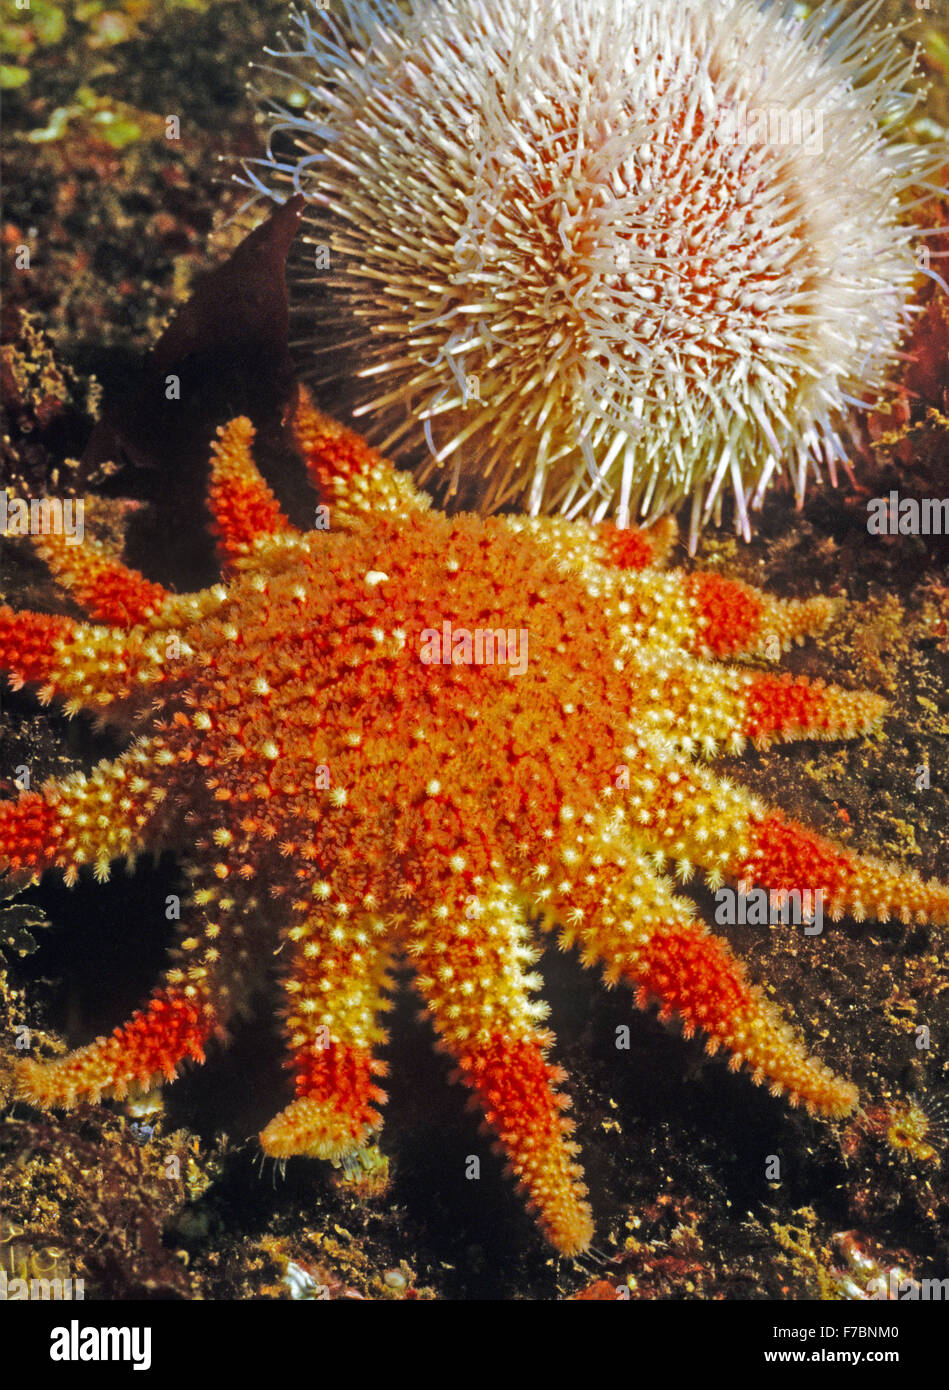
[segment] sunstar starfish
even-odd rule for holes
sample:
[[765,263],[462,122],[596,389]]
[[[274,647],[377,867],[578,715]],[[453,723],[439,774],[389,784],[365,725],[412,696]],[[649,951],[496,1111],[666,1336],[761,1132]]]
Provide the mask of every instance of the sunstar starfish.
[[782,738],[851,736],[881,719],[881,699],[718,660],[761,656],[822,627],[831,601],[781,602],[730,579],[659,568],[675,536],[671,523],[644,533],[548,518],[445,516],[357,436],[317,413],[302,395],[293,420],[298,443],[329,513],[330,529],[300,534],[289,525],[251,459],[252,425],[233,419],[214,444],[210,504],[227,582],[193,595],[171,595],[96,547],[44,536],[37,548],[94,622],[0,609],[0,663],[13,677],[137,734],[122,757],[0,804],[0,861],[18,885],[57,865],[71,882],[85,863],[105,878],[111,860],[165,847],[183,855],[193,888],[174,963],[144,1009],[112,1034],[51,1062],[20,1062],[21,1095],[40,1106],[65,1106],[151,1084],[222,1033],[282,944],[286,1027],[296,1095],[260,1136],[267,1154],[339,1157],[362,1147],[379,1124],[381,1023],[393,957],[407,953],[436,1028],[502,1145],[548,1239],[565,1254],[587,1247],[593,1228],[542,1002],[528,917],[561,927],[561,940],[672,1014],[794,1103],[834,1116],[854,1106],[856,1090],[817,1060],[675,890],[663,866],[788,890],[821,889],[830,914],[949,921],[949,889],[832,844],[715,775],[696,756]]

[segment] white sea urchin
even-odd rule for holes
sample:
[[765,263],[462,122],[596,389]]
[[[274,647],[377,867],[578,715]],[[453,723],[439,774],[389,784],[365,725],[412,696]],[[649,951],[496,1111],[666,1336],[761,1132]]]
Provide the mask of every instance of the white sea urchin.
[[904,89],[915,65],[892,27],[876,28],[877,0],[842,18],[837,4],[800,19],[803,7],[775,0],[342,0],[342,21],[314,0],[293,15],[296,39],[276,54],[306,107],[277,106],[266,157],[245,175],[257,191],[303,191],[318,259],[297,289],[323,286],[332,304],[318,346],[355,350],[359,413],[383,449],[404,454],[428,439],[428,473],[451,460],[451,492],[477,476],[482,508],[522,500],[531,511],[654,516],[692,498],[692,541],[731,483],[741,532],[772,479],[785,475],[801,500],[809,477],[846,463],[841,423],[858,395],[880,387],[910,318],[916,267],[912,213],[945,153],[897,137],[916,98]]

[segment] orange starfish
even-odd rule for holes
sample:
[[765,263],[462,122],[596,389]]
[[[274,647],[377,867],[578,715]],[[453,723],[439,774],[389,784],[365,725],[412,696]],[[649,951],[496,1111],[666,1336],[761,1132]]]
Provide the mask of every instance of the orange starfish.
[[949,921],[949,890],[826,841],[713,774],[696,756],[780,738],[851,736],[882,718],[882,700],[715,659],[772,655],[826,623],[830,601],[780,602],[732,580],[659,568],[675,536],[669,522],[646,533],[554,519],[447,517],[358,437],[317,413],[302,395],[294,419],[296,437],[329,514],[330,528],[301,534],[287,522],[251,459],[252,425],[236,418],[215,443],[210,502],[227,582],[195,595],[171,595],[95,547],[44,536],[37,548],[94,622],[0,609],[0,666],[74,710],[91,709],[136,736],[120,758],[0,804],[0,862],[20,885],[57,865],[71,882],[85,863],[105,878],[112,860],[167,846],[183,855],[192,881],[191,905],[174,961],[147,1006],[114,1033],[55,1061],[20,1063],[21,1094],[38,1106],[64,1106],[172,1078],[183,1057],[203,1061],[205,1043],[241,1008],[282,941],[286,1028],[297,1096],[261,1134],[268,1154],[338,1157],[360,1148],[379,1124],[381,1016],[395,953],[407,953],[439,1034],[496,1133],[548,1239],[565,1254],[587,1247],[593,1228],[542,1003],[528,918],[535,915],[607,972],[676,1015],[793,1102],[833,1116],[849,1111],[857,1092],[815,1058],[673,887],[662,866],[787,890],[821,890],[831,914]]

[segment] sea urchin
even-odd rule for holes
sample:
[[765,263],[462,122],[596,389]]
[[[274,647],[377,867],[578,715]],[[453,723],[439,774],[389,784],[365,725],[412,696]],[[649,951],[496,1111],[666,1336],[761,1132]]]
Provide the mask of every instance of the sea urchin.
[[785,475],[800,500],[809,477],[847,462],[840,425],[855,397],[879,388],[910,318],[916,267],[912,210],[944,154],[898,136],[915,99],[905,88],[915,63],[892,29],[875,26],[876,0],[841,18],[840,6],[820,7],[807,19],[784,0],[342,0],[342,19],[314,1],[293,15],[296,37],[275,54],[299,104],[276,105],[267,155],[244,175],[256,191],[305,193],[316,262],[298,274],[298,299],[328,292],[332,307],[320,324],[319,348],[352,348],[360,386],[357,407],[374,438],[403,456],[429,443],[428,475],[450,463],[448,492],[477,493],[482,510],[521,500],[532,512],[653,517],[692,498],[692,540],[731,485],[741,532],[772,479]]

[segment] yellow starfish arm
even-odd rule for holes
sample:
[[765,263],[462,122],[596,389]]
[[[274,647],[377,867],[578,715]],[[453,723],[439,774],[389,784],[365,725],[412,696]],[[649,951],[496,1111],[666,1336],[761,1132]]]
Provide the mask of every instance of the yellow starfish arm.
[[513,533],[529,537],[544,556],[562,569],[596,572],[602,570],[651,570],[664,564],[668,559],[678,534],[678,528],[673,518],[664,518],[648,528],[621,529],[610,523],[576,522],[557,517],[529,517],[515,514],[504,516],[502,521]]
[[759,747],[768,747],[772,742],[806,738],[849,738],[878,726],[885,712],[887,702],[869,691],[849,691],[781,673],[718,665],[690,658],[679,652],[672,656],[643,651],[628,654],[628,665],[636,724],[661,740],[671,741],[692,754],[713,758],[717,752],[740,753],[749,739]]
[[178,928],[179,943],[171,965],[143,1008],[107,1038],[101,1038],[54,1061],[21,1060],[17,1066],[18,1093],[36,1107],[71,1107],[81,1100],[97,1101],[104,1095],[123,1097],[131,1090],[147,1090],[160,1081],[175,1079],[179,1063],[186,1057],[202,1064],[205,1044],[212,1035],[223,1036],[225,1022],[235,1010],[243,1008],[254,983],[249,976],[247,943],[260,905],[249,893],[222,888],[210,877],[192,876],[195,893]]
[[514,1174],[548,1239],[566,1255],[586,1250],[592,1237],[592,1221],[575,1144],[569,1138],[574,1126],[563,1114],[570,1101],[556,1089],[567,1075],[546,1059],[554,1036],[538,1026],[547,1009],[530,997],[541,984],[538,975],[528,972],[537,960],[511,886],[497,881],[472,894],[456,884],[430,919],[413,928],[410,950],[415,960],[417,985],[430,1011],[443,1048],[458,1061],[460,1079],[471,1087],[489,1125],[497,1135]]
[[48,780],[38,792],[22,792],[17,800],[0,801],[0,870],[10,868],[19,876],[26,872],[37,876],[49,867],[61,867],[68,883],[74,882],[82,865],[93,865],[98,879],[108,879],[111,859],[132,859],[146,846],[157,851],[169,843],[163,831],[160,809],[165,798],[154,763],[158,745],[155,740],[141,740],[115,761],[102,760],[89,775],[77,772],[61,780]]
[[[55,695],[65,700],[68,715],[83,709],[121,720],[129,711],[123,707],[152,701],[158,688],[174,685],[180,671],[179,660],[194,655],[185,640],[178,634],[136,628],[131,630],[78,623],[68,618],[27,612],[17,613],[0,606],[0,668],[7,670],[11,685],[17,690],[27,683],[39,684],[39,701],[47,704]],[[193,609],[200,614],[201,606],[198,601]]]
[[284,1017],[297,1098],[270,1122],[259,1138],[266,1153],[281,1158],[299,1154],[336,1160],[364,1146],[371,1132],[381,1126],[381,1115],[374,1107],[387,1099],[374,1080],[386,1073],[385,1065],[374,1057],[374,1050],[387,1041],[387,1033],[377,1024],[378,1015],[390,1008],[385,993],[392,985],[388,974],[392,949],[384,944],[385,922],[365,916],[353,919],[333,909],[342,905],[322,896],[330,887],[319,883],[315,887],[325,905],[293,926],[288,934],[295,947],[284,984],[286,999]]
[[603,961],[608,982],[623,981],[635,987],[641,1008],[651,997],[660,1000],[661,1017],[680,1016],[688,1037],[699,1027],[708,1035],[708,1051],[728,1050],[733,1068],[746,1064],[757,1083],[767,1082],[775,1094],[787,1093],[792,1104],[804,1103],[808,1108],[835,1115],[846,1114],[857,1101],[856,1089],[810,1055],[804,1042],[781,1017],[779,1013],[747,979],[744,968],[725,943],[693,919],[691,904],[675,897],[668,882],[656,876],[647,854],[613,821],[612,830],[593,840],[592,861],[597,863],[597,888],[587,889],[581,872],[570,894],[554,897],[551,912],[566,924],[561,935],[564,947],[579,944],[584,965]]
[[630,758],[631,787],[624,806],[633,832],[674,859],[703,866],[713,887],[728,879],[781,891],[821,893],[823,909],[836,919],[848,913],[858,920],[898,918],[905,922],[949,924],[949,887],[878,860],[856,854],[770,809],[746,792],[669,749],[664,752],[639,737],[624,751]]
[[626,651],[650,644],[662,648],[678,648],[705,659],[750,656],[775,660],[793,644],[823,629],[837,608],[835,601],[820,596],[802,601],[777,599],[746,584],[711,573],[674,570],[663,574],[623,572],[608,594],[616,600],[609,604],[609,615],[620,649]]
[[101,543],[87,538],[77,545],[62,533],[52,533],[33,537],[33,546],[61,586],[70,592],[81,608],[94,621],[127,628],[140,624],[151,624],[157,619],[170,595],[162,586],[149,580],[120,561]]

